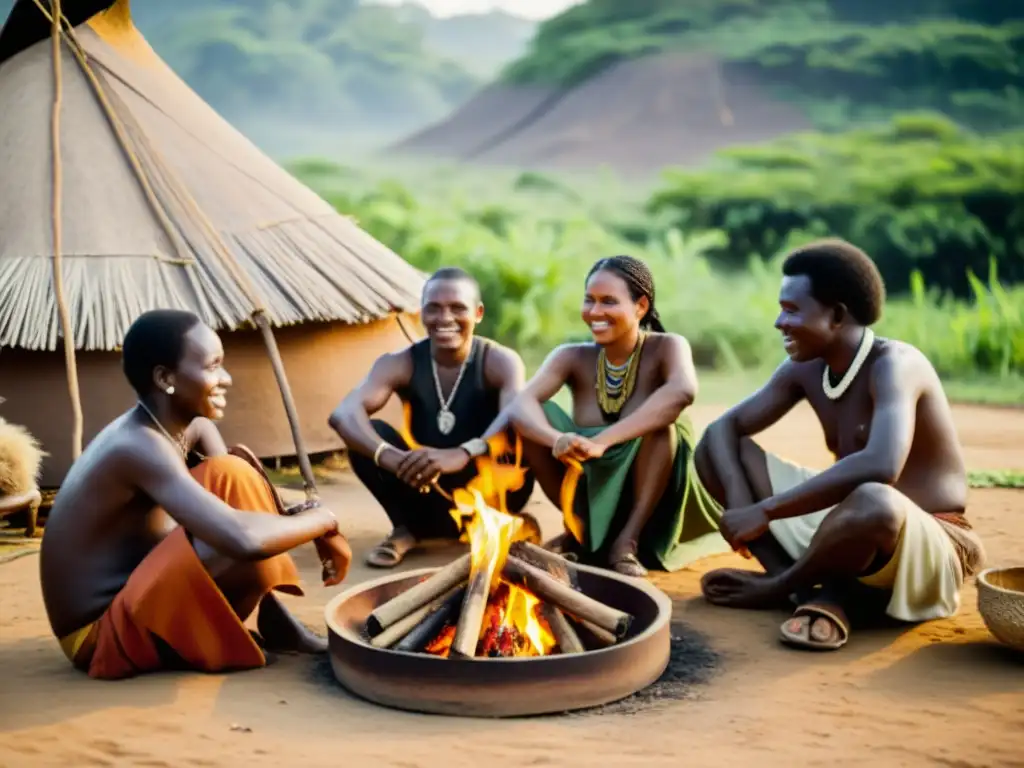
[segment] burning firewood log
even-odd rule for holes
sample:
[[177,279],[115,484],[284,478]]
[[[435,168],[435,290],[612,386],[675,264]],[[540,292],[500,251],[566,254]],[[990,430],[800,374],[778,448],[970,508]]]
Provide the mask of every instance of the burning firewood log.
[[[530,564],[547,571],[554,578],[578,591],[578,570],[574,564],[560,555],[528,542],[516,542],[510,549],[510,554]],[[602,648],[616,644],[618,638],[612,633],[582,618],[569,616],[571,630],[573,624],[578,625],[592,641],[589,645],[593,648]],[[552,626],[552,632],[557,633],[556,629]]]
[[[577,588],[575,571],[569,568],[569,562],[557,555],[531,543],[523,541],[514,543],[510,549],[510,554],[548,573],[551,577],[572,588]],[[559,608],[545,602],[538,609],[539,616],[546,622],[557,642],[561,654],[583,653],[585,648],[573,626]]]
[[408,615],[404,616],[370,641],[375,648],[389,648],[403,638],[407,636],[426,621],[428,617],[434,614],[453,594],[462,588],[456,587],[441,596],[418,608]]
[[549,575],[574,589],[578,589],[578,573],[574,564],[558,554],[526,541],[512,543],[509,554],[529,564],[546,571]]
[[458,615],[458,610],[464,598],[466,587],[462,585],[451,592],[444,598],[440,605],[421,621],[395,646],[395,650],[414,652],[423,652],[430,642],[441,633],[445,626]]
[[572,625],[560,609],[550,603],[544,602],[538,608],[539,615],[547,624],[558,645],[560,653],[565,654],[583,653],[586,649]]
[[463,583],[469,578],[471,563],[471,554],[466,554],[391,600],[377,607],[367,619],[366,628],[370,637],[375,637],[402,619],[445,594],[454,587]]
[[451,646],[450,657],[459,658],[475,657],[490,594],[495,567],[484,565],[471,578],[464,597],[454,639]]
[[634,617],[629,614],[606,605],[594,599],[551,576],[546,571],[511,555],[505,561],[502,576],[512,584],[524,586],[542,600],[550,603],[563,611],[590,622],[620,638],[624,637]]

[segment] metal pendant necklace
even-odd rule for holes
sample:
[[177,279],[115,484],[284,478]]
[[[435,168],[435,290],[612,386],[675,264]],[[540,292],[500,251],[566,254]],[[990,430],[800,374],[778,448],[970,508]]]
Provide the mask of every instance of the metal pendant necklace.
[[189,450],[186,439],[183,434],[180,438],[174,438],[147,406],[139,399],[138,404],[145,412],[157,427],[176,448],[186,462]]
[[445,435],[450,434],[456,425],[456,418],[450,407],[455,397],[467,367],[472,351],[472,349],[461,364],[456,380],[447,399],[444,398],[436,361],[431,351],[431,363],[436,392],[440,407],[437,417],[438,430]]

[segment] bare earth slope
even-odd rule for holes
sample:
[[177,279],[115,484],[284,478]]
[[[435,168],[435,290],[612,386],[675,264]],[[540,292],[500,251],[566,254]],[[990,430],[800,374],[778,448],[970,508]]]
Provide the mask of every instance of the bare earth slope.
[[669,165],[685,166],[699,164],[723,147],[767,141],[787,133],[810,128],[809,122],[791,106],[769,97],[758,83],[721,65],[713,59],[701,56],[669,54],[622,62],[572,88],[561,90],[493,84],[447,119],[395,145],[392,150],[423,156],[432,156],[486,164],[552,170],[585,170],[606,166],[626,176],[647,176]]

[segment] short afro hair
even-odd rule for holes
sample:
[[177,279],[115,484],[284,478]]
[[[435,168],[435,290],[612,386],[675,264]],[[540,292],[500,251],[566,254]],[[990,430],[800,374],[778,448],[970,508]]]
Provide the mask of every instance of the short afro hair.
[[869,256],[857,247],[841,239],[822,239],[796,249],[787,256],[781,269],[786,276],[807,276],[811,284],[811,292],[815,299],[826,306],[845,305],[853,319],[862,326],[871,326],[880,319],[886,295],[884,282],[876,266]]
[[433,282],[442,281],[464,281],[468,283],[473,287],[477,303],[482,302],[480,286],[476,278],[462,268],[455,266],[441,267],[433,273],[428,279],[424,285],[424,296],[428,285]]
[[173,309],[161,309],[145,312],[134,321],[127,332],[122,347],[122,367],[127,379],[140,398],[149,395],[154,387],[153,372],[159,365],[173,370],[180,363],[184,350],[185,337],[192,329],[201,324],[200,318],[192,312]]

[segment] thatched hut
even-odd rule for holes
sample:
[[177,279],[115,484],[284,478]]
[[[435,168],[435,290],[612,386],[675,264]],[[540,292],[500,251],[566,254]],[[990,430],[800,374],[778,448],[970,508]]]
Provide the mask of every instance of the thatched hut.
[[[223,430],[228,441],[244,441],[261,457],[290,456],[296,452],[274,370],[252,318],[256,306],[274,332],[297,408],[299,429],[310,453],[337,449],[341,444],[325,424],[328,413],[383,351],[399,349],[419,327],[415,317],[424,276],[284,171],[210,108],[156,55],[131,22],[128,0],[68,0],[58,5],[68,20],[59,50],[51,46],[48,0],[18,0],[0,36],[0,254],[0,392],[5,416],[29,428],[49,454],[40,485],[58,487],[73,459],[74,385],[69,388],[58,304],[65,305],[73,339],[85,443],[135,400],[120,371],[119,345],[133,318],[154,307],[190,308],[221,332],[234,385]],[[59,145],[50,142],[55,96],[59,95]]]

